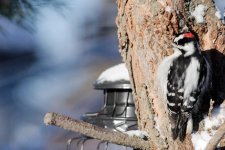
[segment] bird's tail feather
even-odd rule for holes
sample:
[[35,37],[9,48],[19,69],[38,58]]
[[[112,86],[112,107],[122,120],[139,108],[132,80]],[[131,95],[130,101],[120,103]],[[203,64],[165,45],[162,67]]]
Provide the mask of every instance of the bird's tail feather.
[[180,120],[180,115],[178,115],[175,123],[175,127],[172,127],[171,131],[172,129],[172,136],[173,140],[176,140],[178,136],[179,131],[179,127],[178,127]]
[[178,132],[177,127],[173,128],[172,129],[172,136],[173,140],[176,140],[178,136]]
[[185,114],[181,114],[180,117],[179,126],[178,124],[179,130],[179,137],[180,141],[184,141],[184,140],[186,136],[187,125],[188,117],[190,115]]
[[184,140],[186,136],[187,122],[185,122],[181,127],[179,133],[179,137],[180,141],[184,141]]
[[188,118],[186,114],[180,114],[177,119],[177,120],[176,124],[174,128],[172,128],[172,136],[173,140],[176,140],[179,135],[179,139],[180,141],[184,141],[184,140],[186,136],[187,124]]

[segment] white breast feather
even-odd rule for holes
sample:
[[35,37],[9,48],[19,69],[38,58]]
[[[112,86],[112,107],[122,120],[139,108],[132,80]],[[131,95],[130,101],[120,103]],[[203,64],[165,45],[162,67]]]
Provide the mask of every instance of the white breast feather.
[[198,69],[199,71],[200,65],[199,61],[195,58],[191,58],[191,61],[186,71],[186,75],[184,83],[184,98],[185,98],[189,97],[192,91],[196,90],[198,85],[199,75],[200,75]]

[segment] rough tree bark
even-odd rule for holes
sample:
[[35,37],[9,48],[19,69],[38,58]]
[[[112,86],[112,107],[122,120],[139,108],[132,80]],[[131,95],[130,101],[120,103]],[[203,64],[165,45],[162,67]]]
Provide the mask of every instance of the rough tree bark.
[[[164,101],[166,100],[158,88],[156,77],[157,68],[159,64],[165,56],[170,55],[173,51],[171,46],[171,42],[174,37],[181,30],[183,22],[187,25],[189,29],[197,34],[201,45],[205,55],[209,58],[213,73],[212,82],[212,98],[219,103],[225,99],[225,56],[225,31],[224,26],[220,20],[215,15],[216,10],[212,0],[176,0],[172,1],[168,0],[117,0],[118,8],[118,13],[117,22],[120,52],[128,68],[133,88],[133,92],[138,120],[139,128],[148,132],[150,136],[149,143],[154,144],[151,146],[160,149],[193,149],[190,134],[182,144],[178,141],[173,141],[171,137],[169,122]],[[205,22],[201,24],[196,23],[190,12],[199,4],[202,4],[207,7],[204,17]],[[165,10],[167,5],[171,8],[171,12]]]

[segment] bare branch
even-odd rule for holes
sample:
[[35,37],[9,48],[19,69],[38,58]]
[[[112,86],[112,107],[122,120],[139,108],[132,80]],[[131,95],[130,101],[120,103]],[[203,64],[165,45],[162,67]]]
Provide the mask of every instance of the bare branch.
[[108,142],[126,146],[130,147],[137,148],[145,150],[150,149],[150,143],[138,137],[133,136],[131,137],[126,134],[115,132],[112,131],[108,129],[98,127],[94,125],[81,121],[75,120],[71,118],[60,114],[54,113],[47,113],[44,118],[44,123],[47,125],[53,125],[64,129],[83,134],[86,136],[105,141],[109,141]]
[[223,123],[212,138],[211,139],[208,144],[206,148],[206,150],[214,150],[223,137],[224,137],[225,133],[225,123]]

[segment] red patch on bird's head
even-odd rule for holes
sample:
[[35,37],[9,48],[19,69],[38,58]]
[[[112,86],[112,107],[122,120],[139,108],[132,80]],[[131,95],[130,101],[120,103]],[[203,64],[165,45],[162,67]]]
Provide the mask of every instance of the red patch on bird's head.
[[184,33],[184,37],[187,38],[194,38],[194,35],[190,32],[186,32],[188,33]]

